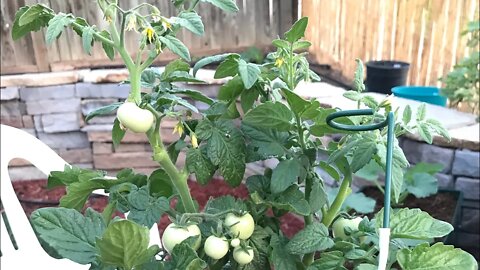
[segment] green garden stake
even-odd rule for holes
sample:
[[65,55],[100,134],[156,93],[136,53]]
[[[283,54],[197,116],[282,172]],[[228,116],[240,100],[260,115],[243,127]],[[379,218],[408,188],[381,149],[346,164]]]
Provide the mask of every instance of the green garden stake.
[[385,270],[387,262],[389,250],[390,234],[389,224],[390,214],[391,190],[392,166],[395,121],[393,112],[389,112],[389,113],[385,121],[372,124],[354,126],[356,125],[347,125],[338,123],[332,120],[337,118],[350,116],[373,115],[374,111],[371,109],[362,109],[360,110],[352,110],[340,111],[330,114],[326,119],[327,124],[332,127],[337,129],[349,131],[368,131],[382,128],[388,125],[387,136],[386,172],[385,183],[384,210],[383,217],[383,226],[379,230],[379,251],[380,249],[378,269],[381,270]]

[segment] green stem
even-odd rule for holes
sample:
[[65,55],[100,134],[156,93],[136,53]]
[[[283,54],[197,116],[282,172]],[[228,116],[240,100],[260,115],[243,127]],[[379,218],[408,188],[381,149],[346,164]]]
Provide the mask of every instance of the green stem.
[[[114,42],[111,40],[107,38],[106,38],[98,33],[99,32],[94,32],[93,35],[103,43],[107,44],[111,46],[114,46]],[[78,28],[83,28],[85,27],[75,22],[72,22],[72,25]]]
[[141,73],[137,71],[137,69],[132,70],[134,71],[130,71],[130,82],[131,90],[129,96],[127,100],[131,102],[136,102],[134,103],[139,104],[141,101]]
[[351,172],[347,174],[345,174],[344,178],[340,187],[338,193],[331,206],[326,213],[322,218],[322,223],[327,227],[329,227],[337,215],[341,208],[345,200],[351,192],[350,186],[352,178]]
[[189,12],[195,9],[195,8],[199,2],[199,0],[193,0],[188,10],[186,11]]

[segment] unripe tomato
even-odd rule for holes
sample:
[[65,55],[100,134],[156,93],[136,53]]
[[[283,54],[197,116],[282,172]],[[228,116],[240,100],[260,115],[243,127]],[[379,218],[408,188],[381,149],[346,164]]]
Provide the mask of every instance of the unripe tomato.
[[351,219],[345,219],[347,218],[340,217],[334,222],[332,226],[333,236],[338,238],[345,239],[348,237],[345,233],[345,228],[349,228],[353,231],[358,231],[358,227],[360,223],[363,219],[362,217],[358,217]]
[[149,110],[139,108],[135,103],[130,102],[126,102],[120,106],[117,111],[117,117],[122,126],[136,133],[144,133],[148,131],[152,126],[154,122],[154,116]]
[[167,226],[164,232],[162,238],[162,244],[164,249],[169,253],[171,253],[176,245],[179,244],[188,238],[194,236],[198,236],[198,237],[193,247],[196,251],[200,247],[201,241],[201,234],[200,230],[198,226],[194,224],[184,227],[178,227],[178,225],[172,223]]
[[239,246],[240,244],[240,239],[236,238],[235,238],[231,240],[230,245],[234,248]]
[[227,239],[224,237],[221,238],[213,235],[210,235],[206,240],[204,244],[204,250],[207,255],[213,259],[217,260],[222,258],[227,254],[229,249],[229,245]]
[[230,231],[234,237],[244,240],[248,239],[253,233],[255,225],[254,222],[253,217],[248,213],[247,213],[242,216],[238,216],[232,213],[230,213],[226,215],[225,220],[225,225],[230,228]]
[[247,252],[243,249],[240,247],[236,247],[233,252],[233,257],[236,262],[241,266],[245,265],[249,263],[253,260],[254,256],[254,252],[252,248],[251,247],[247,247],[248,252]]

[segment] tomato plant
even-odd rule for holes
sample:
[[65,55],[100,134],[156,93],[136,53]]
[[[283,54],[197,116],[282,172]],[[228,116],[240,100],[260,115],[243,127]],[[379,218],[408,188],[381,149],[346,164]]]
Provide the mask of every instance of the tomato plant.
[[[41,3],[20,8],[15,17],[12,34],[15,40],[30,32],[46,27],[46,40],[49,45],[69,26],[81,37],[85,52],[90,53],[93,42],[101,43],[108,57],[120,56],[129,72],[130,93],[125,101],[100,108],[88,115],[86,120],[118,110],[111,135],[116,148],[128,129],[144,134],[151,146],[154,160],[160,167],[150,175],[139,174],[127,168],[119,172],[114,179],[108,178],[105,172],[66,166],[64,171],[52,172],[48,180],[49,187],[66,186],[67,194],[60,200],[60,207],[38,209],[31,217],[39,237],[61,257],[83,264],[90,264],[92,269],[286,269],[345,269],[346,265],[361,269],[377,269],[379,231],[383,223],[383,209],[371,220],[342,220],[342,206],[351,192],[352,176],[371,162],[385,169],[387,152],[387,128],[381,127],[372,131],[347,132],[335,129],[326,124],[326,118],[337,109],[323,108],[318,100],[307,100],[295,93],[298,83],[316,81],[320,79],[309,67],[306,55],[311,43],[303,39],[309,18],[301,18],[281,37],[272,41],[275,51],[268,54],[263,63],[250,63],[234,52],[202,58],[191,68],[189,50],[176,36],[182,28],[200,36],[205,32],[201,17],[195,10],[200,0],[179,0],[172,1],[179,13],[167,18],[155,5],[144,3],[126,10],[115,0],[96,0],[108,27],[102,29],[73,14],[56,13]],[[436,269],[476,269],[476,262],[468,253],[440,243],[431,245],[426,242],[445,236],[453,230],[452,226],[417,209],[392,209],[390,217],[391,241],[388,268],[396,263],[405,269],[420,269],[424,264]],[[410,107],[395,108],[389,98],[378,100],[363,93],[363,63],[358,59],[352,89],[343,95],[356,102],[357,106],[371,108],[372,115],[341,118],[342,123],[352,125],[381,122],[394,109],[396,138],[408,132],[418,132],[425,141],[431,142],[435,133],[448,138],[448,132],[437,121],[426,118],[425,106],[420,106],[414,115]],[[210,199],[204,209],[200,209],[190,193],[186,180],[192,174],[200,184],[207,184],[215,173],[220,174],[231,187],[244,183],[250,192],[248,200],[239,200],[229,196]],[[211,63],[218,63],[214,78],[229,78],[220,88],[216,100],[194,90],[182,88],[179,83],[203,82],[195,77],[198,70]],[[402,197],[405,170],[409,165],[395,138],[392,173],[392,200],[397,203]],[[281,218],[289,212],[304,219],[304,228],[289,239],[280,230]],[[109,203],[102,213],[89,209],[81,213],[87,199],[97,189],[104,189],[109,194]],[[162,247],[155,245],[149,246],[148,230],[165,214],[173,221],[162,234]],[[175,129],[181,136],[172,145],[164,145],[159,128],[164,118],[177,121]],[[276,167],[244,179],[246,164],[271,159],[279,161]],[[325,184],[317,171],[319,167],[339,182],[338,192],[329,200]],[[180,56],[162,69],[149,67],[165,48]],[[125,31],[136,31],[139,36],[138,49],[129,53],[125,47]],[[234,0],[201,0],[212,4],[227,12],[236,12],[238,8]],[[333,134],[342,134],[341,139],[324,145],[319,138]],[[180,152],[186,153],[185,167],[175,167]],[[115,210],[128,214],[127,219],[111,218]],[[206,104],[209,109],[201,110],[191,104],[192,100]],[[318,153],[329,155],[328,160],[317,160]],[[337,238],[331,238],[332,223],[337,219],[333,229]],[[80,250],[72,250],[72,246],[84,247]],[[447,261],[432,259],[443,256]],[[346,230],[350,237],[343,237]]]

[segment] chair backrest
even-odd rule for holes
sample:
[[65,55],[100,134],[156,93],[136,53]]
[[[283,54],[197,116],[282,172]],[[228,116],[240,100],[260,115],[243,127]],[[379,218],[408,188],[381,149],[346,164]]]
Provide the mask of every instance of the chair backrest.
[[[21,158],[26,160],[36,167],[46,175],[49,175],[51,171],[63,171],[65,166],[69,164],[61,158],[58,154],[40,140],[28,133],[19,129],[4,125],[0,125],[0,170],[1,176],[0,181],[1,199],[4,209],[7,214],[9,224],[19,249],[23,251],[40,252],[44,252],[39,243],[26,215],[25,214],[13,188],[8,171],[8,165],[13,158]],[[1,249],[2,255],[14,250],[12,244],[7,236],[4,218],[1,218],[1,232],[3,236],[1,239]],[[150,229],[150,245],[156,244],[161,246],[159,233],[156,224]],[[104,195],[106,194],[101,190],[97,190],[93,193]]]

